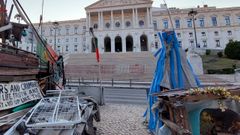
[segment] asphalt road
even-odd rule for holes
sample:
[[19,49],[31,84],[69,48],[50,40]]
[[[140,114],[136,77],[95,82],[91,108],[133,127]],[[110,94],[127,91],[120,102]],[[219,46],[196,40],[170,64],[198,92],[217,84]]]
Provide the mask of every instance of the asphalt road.
[[104,91],[104,95],[105,103],[125,104],[132,104],[147,105],[146,89],[137,89],[119,88],[105,88]]

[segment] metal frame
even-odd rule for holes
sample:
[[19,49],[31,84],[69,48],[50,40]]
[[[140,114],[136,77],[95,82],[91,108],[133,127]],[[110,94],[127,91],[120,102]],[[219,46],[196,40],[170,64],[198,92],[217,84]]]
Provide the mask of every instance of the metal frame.
[[[79,104],[79,100],[77,96],[67,96],[61,97],[61,91],[59,97],[55,97],[45,98],[41,100],[29,117],[26,122],[26,126],[29,128],[36,129],[72,129],[74,125],[81,123],[82,120],[80,112]],[[54,101],[51,103],[47,103],[45,102],[50,100]],[[67,117],[73,120],[65,119],[63,119]],[[54,108],[52,111],[48,109],[52,108]],[[36,120],[41,120],[37,123]],[[75,115],[74,119],[71,118]],[[52,115],[49,118],[48,115]],[[31,121],[34,120],[34,122]],[[41,121],[46,121],[44,122]]]

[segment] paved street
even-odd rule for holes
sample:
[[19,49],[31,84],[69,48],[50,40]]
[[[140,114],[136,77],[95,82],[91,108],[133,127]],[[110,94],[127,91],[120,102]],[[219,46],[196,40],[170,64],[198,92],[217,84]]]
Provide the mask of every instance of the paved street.
[[104,94],[105,102],[108,103],[126,104],[132,104],[145,105],[147,104],[146,97],[146,90],[144,89],[132,89],[126,88],[122,89],[118,88],[105,88],[104,90]]
[[97,135],[150,135],[146,128],[142,123],[145,120],[142,116],[145,111],[146,107],[145,105],[135,105],[127,104],[129,105],[123,104],[107,104],[104,106],[100,107],[101,118],[101,122],[93,124],[97,127]]

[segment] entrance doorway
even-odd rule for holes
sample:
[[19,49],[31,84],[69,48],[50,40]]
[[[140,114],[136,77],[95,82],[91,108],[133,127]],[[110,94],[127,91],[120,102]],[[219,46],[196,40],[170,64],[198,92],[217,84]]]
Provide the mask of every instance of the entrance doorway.
[[104,42],[104,51],[107,52],[111,52],[111,41],[110,37],[105,37]]
[[126,51],[129,52],[133,52],[133,40],[132,35],[131,37],[130,35],[126,37]]
[[122,38],[119,36],[118,35],[115,39],[115,52],[122,52]]
[[140,38],[141,47],[141,51],[148,51],[148,40],[146,35],[142,35]]

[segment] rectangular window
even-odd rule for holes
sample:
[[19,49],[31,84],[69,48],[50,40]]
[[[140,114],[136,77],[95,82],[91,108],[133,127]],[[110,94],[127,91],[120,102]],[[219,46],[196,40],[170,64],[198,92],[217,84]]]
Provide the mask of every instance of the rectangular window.
[[232,31],[227,31],[229,37],[230,36],[232,35]]
[[175,21],[175,26],[176,28],[180,28],[180,20],[178,19],[176,20]]
[[66,52],[68,52],[68,45],[66,45]]
[[58,39],[58,43],[60,43],[60,41],[62,40]]
[[214,34],[215,36],[219,36],[219,32],[217,31],[215,31]]
[[201,32],[202,36],[205,37],[206,36],[206,32]]
[[188,28],[192,28],[192,19],[188,19],[187,22],[187,26]]
[[212,17],[212,24],[213,26],[217,26],[217,17],[213,16],[215,17]]
[[49,43],[52,43],[52,39],[51,40],[50,38]]
[[155,19],[153,22],[154,30],[157,30],[157,21]]
[[182,47],[182,41],[179,41],[179,46]]
[[78,34],[78,27],[76,25],[74,28],[74,33],[77,34]]
[[155,42],[155,49],[158,49],[158,42]]
[[164,20],[163,23],[164,29],[168,29],[168,20]]
[[69,35],[69,28],[66,28],[66,35]]
[[230,16],[225,16],[225,22],[227,26],[231,25]]
[[77,52],[78,50],[78,46],[76,44],[74,47],[74,51]]
[[240,23],[240,16],[238,16],[238,20],[237,18],[239,25]]
[[200,27],[204,27],[205,26],[204,19],[205,18],[201,18],[200,17],[199,22]]
[[190,46],[194,46],[194,41],[192,40],[190,40]]
[[69,39],[67,37],[66,42],[69,42]]
[[58,52],[60,52],[60,46],[58,46],[57,49]]
[[203,47],[206,48],[207,46],[207,41],[205,40],[203,40]]
[[76,38],[74,38],[74,42],[77,42],[79,40]]
[[29,51],[29,47],[27,46],[26,50]]
[[193,33],[191,31],[189,34],[189,37],[193,37]]
[[216,47],[221,47],[220,42],[220,40],[215,40],[216,44]]
[[177,33],[178,38],[181,38],[181,33]]

